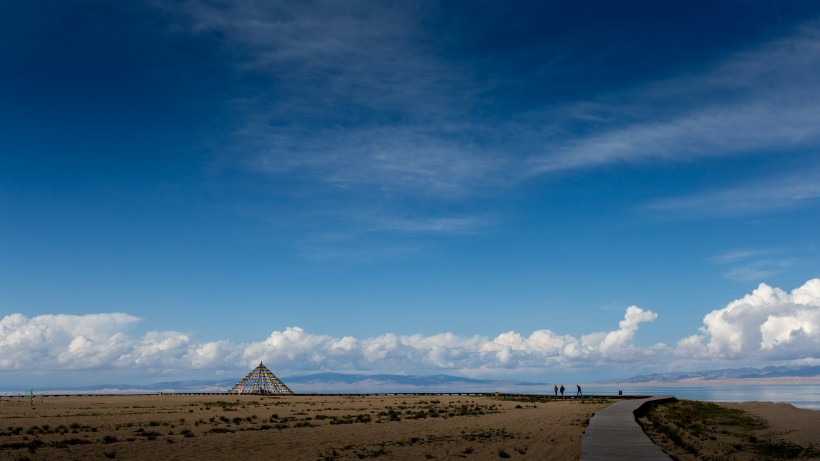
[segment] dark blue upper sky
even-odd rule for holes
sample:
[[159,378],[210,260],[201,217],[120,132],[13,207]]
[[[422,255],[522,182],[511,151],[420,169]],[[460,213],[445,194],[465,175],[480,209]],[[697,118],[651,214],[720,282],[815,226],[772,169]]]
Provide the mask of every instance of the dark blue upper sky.
[[586,2],[264,2],[260,1],[116,2],[90,1],[4,1],[0,8],[0,313],[29,315],[123,312],[142,319],[136,331],[180,331],[200,341],[257,341],[290,325],[333,337],[453,333],[465,337],[545,330],[574,337],[615,328],[630,304],[659,315],[634,338],[635,345],[672,344],[699,331],[705,315],[765,283],[788,291],[820,275],[817,231],[820,220],[820,3],[798,1]]

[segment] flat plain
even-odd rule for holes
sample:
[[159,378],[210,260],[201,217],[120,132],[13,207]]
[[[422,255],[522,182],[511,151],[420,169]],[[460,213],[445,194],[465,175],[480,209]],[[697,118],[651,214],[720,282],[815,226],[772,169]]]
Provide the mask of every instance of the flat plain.
[[0,459],[19,460],[119,459],[124,460],[167,459],[225,460],[239,458],[303,460],[390,459],[542,459],[573,460],[579,458],[582,437],[590,416],[610,403],[599,399],[557,400],[536,397],[516,399],[481,396],[431,396],[373,395],[351,396],[298,395],[282,396],[231,395],[143,395],[139,396],[76,396],[5,398],[0,405]]
[[[154,460],[232,460],[240,457],[280,460],[425,459],[522,459],[577,460],[580,456],[582,437],[591,416],[612,402],[594,398],[558,400],[547,397],[500,397],[465,395],[369,395],[347,396],[315,395],[266,396],[224,395],[131,395],[19,397],[0,399],[0,460]],[[752,403],[721,403],[719,413],[738,409],[737,420],[750,422],[744,427],[723,422],[695,422],[680,416],[674,423],[694,434],[681,434],[682,444],[671,443],[663,434],[656,442],[680,459],[716,459],[735,460],[795,458],[820,460],[820,411],[798,409],[788,404]],[[696,428],[708,428],[698,436]],[[711,405],[690,401],[690,405]]]

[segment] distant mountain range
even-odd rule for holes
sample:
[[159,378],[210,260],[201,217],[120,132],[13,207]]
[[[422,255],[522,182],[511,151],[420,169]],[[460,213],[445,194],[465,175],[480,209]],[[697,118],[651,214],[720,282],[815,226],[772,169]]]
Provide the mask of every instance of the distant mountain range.
[[284,381],[296,392],[315,392],[319,393],[332,392],[346,393],[351,392],[485,392],[501,391],[506,392],[525,392],[532,389],[544,389],[547,384],[543,383],[515,380],[503,380],[477,379],[448,375],[403,375],[381,374],[372,375],[362,374],[320,373],[310,375],[290,377]]
[[[281,377],[282,381],[296,393],[345,393],[424,392],[512,392],[516,390],[524,392],[529,388],[545,389],[546,384],[514,380],[499,380],[477,379],[447,375],[408,375],[374,374],[319,373],[307,375],[287,377]],[[241,376],[232,379],[175,381],[146,384],[110,384],[70,387],[57,387],[50,389],[35,389],[40,393],[74,394],[95,393],[152,393],[161,392],[192,393],[225,392],[235,384]],[[0,391],[20,392],[20,389],[0,388]]]
[[610,380],[609,382],[630,383],[665,382],[708,381],[739,379],[784,378],[799,378],[820,377],[820,366],[769,366],[762,368],[747,368],[725,369],[685,372],[675,372],[641,375],[625,379]]
[[295,384],[331,384],[336,383],[353,384],[365,382],[417,386],[436,386],[458,384],[486,385],[500,382],[496,380],[476,379],[441,374],[439,375],[405,375],[377,374],[373,375],[361,374],[329,373],[329,372],[301,376],[289,377],[287,382]]
[[[542,393],[551,391],[551,384],[516,380],[477,379],[448,375],[416,375],[319,373],[281,378],[296,393],[379,393],[402,392],[491,392]],[[651,374],[635,376],[625,379],[616,379],[598,384],[617,383],[645,383],[654,382],[673,383],[716,382],[723,380],[771,378],[820,378],[820,366],[771,366],[762,368],[745,368]],[[229,379],[172,381],[149,384],[110,384],[70,387],[35,388],[36,393],[70,394],[145,393],[167,392],[172,393],[222,393],[231,388],[242,376]],[[21,389],[5,386],[0,388],[1,393],[27,393],[29,389]]]

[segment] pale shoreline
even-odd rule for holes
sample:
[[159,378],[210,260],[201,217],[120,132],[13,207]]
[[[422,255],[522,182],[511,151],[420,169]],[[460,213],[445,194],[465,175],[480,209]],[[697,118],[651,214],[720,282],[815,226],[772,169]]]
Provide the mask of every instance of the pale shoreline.
[[660,387],[665,386],[669,387],[676,386],[713,386],[736,385],[820,385],[820,376],[812,377],[788,377],[754,378],[710,379],[695,378],[672,381],[621,382],[605,383],[590,383],[585,385],[591,388],[619,386],[627,387],[656,386]]
[[801,409],[820,410],[820,378],[794,380],[793,378],[768,378],[764,379],[754,378],[755,379],[712,380],[690,380],[683,382],[619,383],[604,385],[588,385],[587,389],[591,393],[611,394],[613,390],[622,390],[624,395],[629,394],[675,395],[678,399],[697,400],[708,402],[732,402],[736,403],[751,402],[782,402],[791,404]]

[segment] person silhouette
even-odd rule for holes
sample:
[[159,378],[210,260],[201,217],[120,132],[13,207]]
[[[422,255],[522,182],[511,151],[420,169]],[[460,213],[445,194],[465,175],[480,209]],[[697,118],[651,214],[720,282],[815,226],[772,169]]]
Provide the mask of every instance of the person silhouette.
[[565,388],[562,384],[559,389],[560,391],[561,396],[563,397],[564,395]]
[[580,385],[576,385],[577,387],[577,394],[575,395],[580,396],[582,395],[582,393]]
[[558,394],[558,385],[554,385],[554,393],[556,397]]

